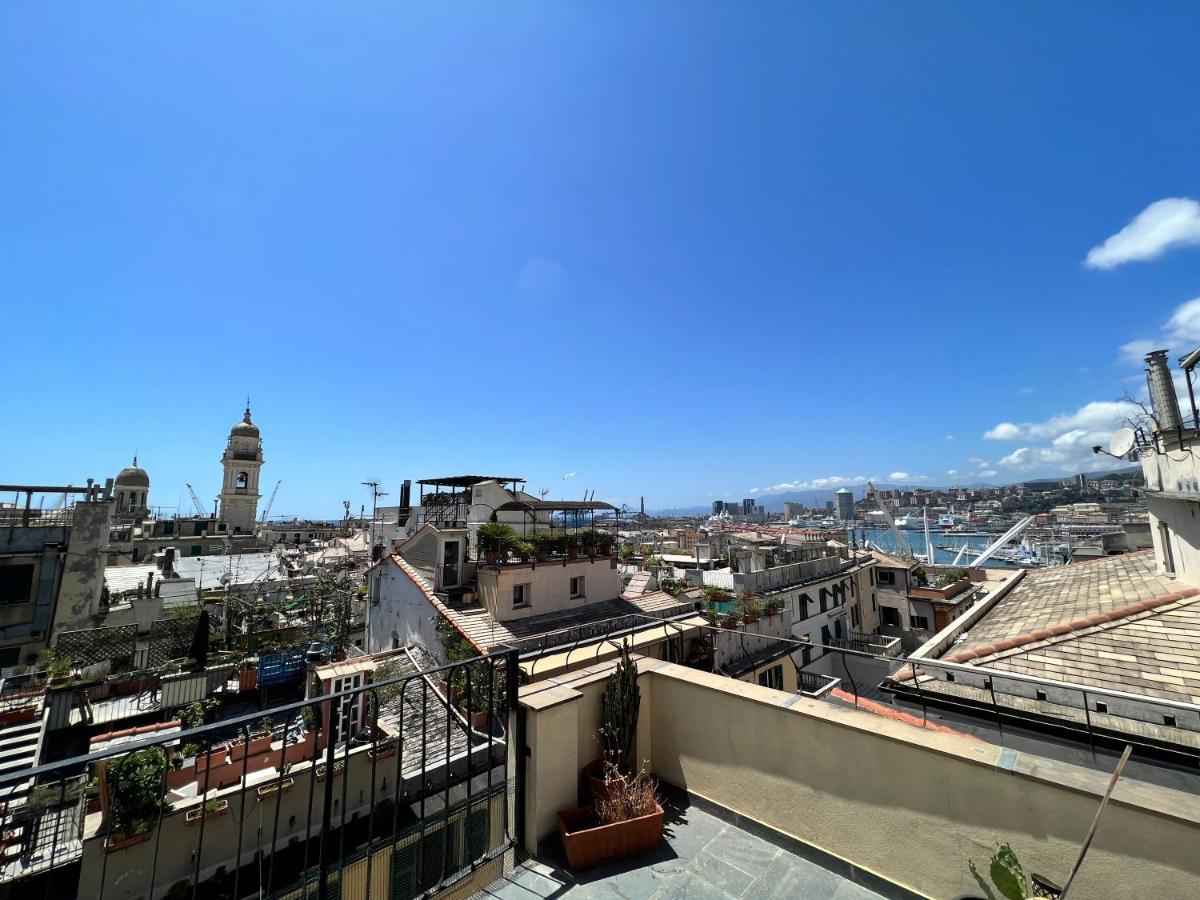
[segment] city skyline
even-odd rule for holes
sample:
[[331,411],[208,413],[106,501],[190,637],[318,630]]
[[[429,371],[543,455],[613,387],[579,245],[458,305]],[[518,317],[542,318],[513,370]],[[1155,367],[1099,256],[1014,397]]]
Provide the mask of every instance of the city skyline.
[[[222,437],[249,392],[265,434],[264,486],[282,480],[277,512],[326,518],[366,502],[360,484],[453,472],[515,471],[556,497],[601,496],[632,505],[652,492],[659,507],[880,479],[902,483],[1003,482],[1108,468],[1090,453],[1130,411],[1118,398],[1142,391],[1140,356],[1154,346],[1184,352],[1200,342],[1200,189],[1187,148],[1200,132],[1193,98],[1195,9],[1089,9],[1084,30],[1075,7],[1029,7],[848,10],[813,6],[741,16],[661,6],[628,9],[640,27],[626,31],[586,8],[481,9],[467,21],[448,10],[341,10],[336,19],[246,9],[234,34],[218,11],[5,9],[0,15],[0,75],[0,108],[18,140],[0,141],[0,293],[42,360],[38,402],[12,391],[0,403],[13,434],[0,459],[14,481],[60,483],[113,474],[137,452],[154,479],[160,505],[188,507],[187,482],[208,502],[217,491]],[[665,433],[627,426],[659,405],[678,409]],[[679,43],[644,40],[644,34],[679,34]]]

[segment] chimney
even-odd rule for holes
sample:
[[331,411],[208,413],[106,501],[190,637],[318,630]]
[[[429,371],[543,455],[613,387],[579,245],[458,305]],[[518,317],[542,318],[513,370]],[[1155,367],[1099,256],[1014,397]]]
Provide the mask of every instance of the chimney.
[[169,547],[164,549],[163,562],[163,566],[162,577],[167,578],[175,578],[176,576],[173,566],[176,551],[174,547]]
[[1168,350],[1156,350],[1150,352],[1145,358],[1147,366],[1147,380],[1152,411],[1160,432],[1169,432],[1178,433],[1181,428],[1181,416],[1176,393],[1168,362]]
[[406,510],[410,507],[411,491],[411,480],[407,479],[402,483],[400,492],[399,505],[402,510]]

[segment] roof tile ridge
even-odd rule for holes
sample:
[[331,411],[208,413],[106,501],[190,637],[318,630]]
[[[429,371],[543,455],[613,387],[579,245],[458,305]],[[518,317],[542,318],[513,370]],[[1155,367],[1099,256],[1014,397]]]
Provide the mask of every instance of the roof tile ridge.
[[957,652],[943,658],[944,661],[960,663],[989,656],[998,655],[1041,641],[1054,642],[1069,635],[1075,636],[1091,629],[1102,630],[1106,626],[1116,622],[1123,622],[1143,613],[1150,614],[1158,608],[1200,595],[1200,590],[1193,588],[1184,588],[1178,592],[1145,599],[1109,611],[1075,619],[971,649]]

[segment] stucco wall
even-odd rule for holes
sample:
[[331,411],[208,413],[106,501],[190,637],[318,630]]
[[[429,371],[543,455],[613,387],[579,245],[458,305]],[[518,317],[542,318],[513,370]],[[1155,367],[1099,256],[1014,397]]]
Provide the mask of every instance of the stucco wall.
[[[653,674],[655,697],[652,728],[654,770],[658,776],[932,897],[954,897],[979,891],[967,871],[968,859],[985,860],[999,840],[1011,842],[1027,868],[1062,882],[1093,816],[1106,780],[1102,774],[1022,754],[1011,772],[997,767],[1002,748],[964,737],[935,734],[861,712],[807,699],[781,709],[778,692],[667,666]],[[1190,795],[1131,782],[1118,788],[1077,882],[1078,896],[1101,899],[1143,894],[1160,898],[1195,898],[1200,874],[1200,800]]]
[[393,561],[387,560],[367,575],[368,594],[367,615],[367,652],[379,652],[393,647],[393,639],[398,640],[398,646],[407,646],[414,643],[423,647],[438,660],[442,662],[442,647],[435,630],[434,617],[439,615],[422,590]]
[[[563,560],[504,566],[499,569],[481,567],[478,574],[479,600],[498,621],[509,621],[584,606],[590,603],[613,599],[620,595],[620,576],[611,558]],[[513,586],[520,583],[531,584],[531,601],[529,607],[513,608]],[[573,599],[570,594],[570,579],[577,576],[585,577],[585,596]]]

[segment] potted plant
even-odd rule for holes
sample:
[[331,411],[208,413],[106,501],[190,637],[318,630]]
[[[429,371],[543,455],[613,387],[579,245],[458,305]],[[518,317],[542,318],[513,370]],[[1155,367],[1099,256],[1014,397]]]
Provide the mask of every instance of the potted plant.
[[227,799],[212,798],[204,802],[203,806],[188,811],[185,815],[186,824],[192,825],[200,821],[202,817],[211,818],[224,814],[229,808],[229,803]]
[[602,797],[605,791],[605,763],[612,764],[620,774],[628,774],[635,739],[640,708],[640,690],[637,683],[638,669],[631,657],[627,643],[623,643],[616,667],[609,677],[602,700],[601,723],[598,734],[602,749],[602,757],[588,764],[584,770],[593,798]]
[[41,662],[48,672],[50,685],[55,686],[64,684],[69,680],[72,670],[72,659],[67,656],[62,656],[54,648],[47,648],[43,651]]
[[757,622],[762,612],[762,603],[758,598],[750,594],[742,594],[736,603],[746,625],[750,625]]
[[615,765],[605,762],[604,791],[592,806],[560,811],[558,815],[558,826],[565,853],[572,870],[583,870],[608,862],[652,852],[660,844],[663,827],[663,809],[658,801],[656,784],[643,769],[633,776],[622,774]]
[[129,753],[108,762],[106,768],[110,833],[107,849],[117,849],[147,839],[155,826],[162,803],[164,778],[168,764],[166,756],[160,747],[151,747]]
[[290,790],[294,785],[295,781],[293,777],[286,777],[281,780],[273,780],[257,786],[257,795],[261,799],[271,796],[277,793],[286,792]]
[[534,552],[534,545],[528,541],[520,540],[515,543],[513,547],[514,554],[524,562],[528,562],[533,558]]
[[516,532],[508,526],[497,522],[488,522],[478,529],[477,538],[480,548],[484,553],[488,564],[494,565],[498,563],[501,553],[516,542],[517,536]]
[[613,536],[609,533],[604,531],[596,532],[596,543],[598,554],[606,557],[610,555],[614,541]]
[[[1062,888],[1033,872],[1027,876],[1011,846],[1003,843],[991,858],[988,873],[989,878],[1001,896],[1010,900],[1034,900],[1034,898],[1047,898],[1053,900],[1061,895]],[[972,860],[969,863],[969,870],[987,898],[992,898],[996,896]]]
[[765,601],[765,612],[769,619],[779,614],[781,609],[781,605],[778,599],[772,598]]
[[567,534],[564,539],[564,544],[566,551],[567,559],[577,559],[580,545],[580,536],[577,534]]
[[[333,776],[336,777],[342,774],[345,768],[345,759],[338,759],[334,761]],[[319,782],[324,781],[326,777],[327,764],[323,762],[318,764],[316,771],[316,777]]]

